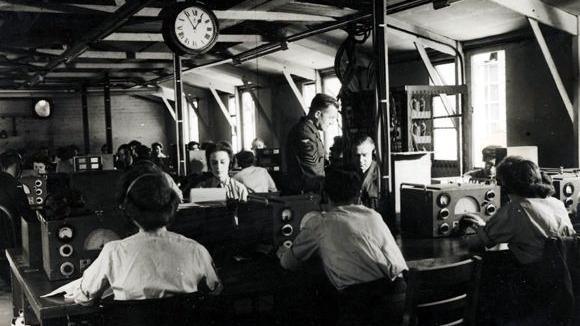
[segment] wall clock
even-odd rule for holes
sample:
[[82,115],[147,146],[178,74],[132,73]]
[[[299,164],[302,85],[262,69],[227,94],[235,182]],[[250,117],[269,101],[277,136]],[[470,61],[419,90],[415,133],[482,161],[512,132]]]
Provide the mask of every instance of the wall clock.
[[160,13],[163,17],[163,27],[162,31],[165,42],[174,52],[181,55],[186,54],[199,54],[207,52],[214,46],[218,39],[219,29],[218,21],[214,13],[204,5],[198,2],[187,2],[178,4],[165,9]]

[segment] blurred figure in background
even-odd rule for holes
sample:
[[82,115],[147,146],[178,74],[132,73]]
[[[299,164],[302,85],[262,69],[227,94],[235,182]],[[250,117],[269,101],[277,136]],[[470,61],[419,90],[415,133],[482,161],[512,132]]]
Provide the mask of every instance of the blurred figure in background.
[[277,192],[277,187],[269,173],[265,168],[255,166],[255,155],[250,151],[242,151],[236,155],[237,162],[241,169],[233,178],[234,179],[239,181],[247,187],[249,192],[254,193]]

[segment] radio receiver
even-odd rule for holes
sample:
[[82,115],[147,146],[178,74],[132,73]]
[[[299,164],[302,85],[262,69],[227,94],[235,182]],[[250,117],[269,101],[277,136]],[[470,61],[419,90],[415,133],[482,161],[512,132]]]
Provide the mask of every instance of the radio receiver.
[[445,184],[431,185],[401,184],[401,226],[403,231],[413,236],[434,238],[452,236],[456,230],[463,215],[467,213],[475,213],[481,215],[485,221],[494,214],[499,207],[501,202],[500,187],[496,185],[474,184]]
[[128,235],[130,228],[126,219],[119,215],[102,215],[94,214],[90,215],[80,216],[48,221],[40,216],[43,260],[43,266],[49,280],[67,279],[81,276],[83,271],[89,266],[98,255],[105,243],[114,240],[118,240]]

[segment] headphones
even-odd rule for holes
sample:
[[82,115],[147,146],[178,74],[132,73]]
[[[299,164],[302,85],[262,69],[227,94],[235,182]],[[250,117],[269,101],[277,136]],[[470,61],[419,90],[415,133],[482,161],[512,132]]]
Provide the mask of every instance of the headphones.
[[121,204],[120,203],[120,208],[125,211],[125,208],[129,199],[130,191],[134,188],[138,181],[151,176],[156,177],[154,176],[159,176],[159,174],[151,173],[146,173],[139,176],[132,181],[127,188],[123,196],[123,200]]
[[14,177],[17,179],[19,179],[22,173],[23,158],[22,157],[18,151],[14,150],[8,150],[1,154],[0,155],[0,169],[3,173],[4,172],[14,163],[10,162],[15,159],[16,167],[16,174]]

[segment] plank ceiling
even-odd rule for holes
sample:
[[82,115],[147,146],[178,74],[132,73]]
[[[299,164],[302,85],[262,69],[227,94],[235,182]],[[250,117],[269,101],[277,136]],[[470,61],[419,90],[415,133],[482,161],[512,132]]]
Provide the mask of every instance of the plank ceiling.
[[[115,87],[128,88],[147,84],[172,73],[172,55],[161,40],[161,23],[157,16],[159,9],[170,0],[0,0],[0,89],[76,89],[82,85],[101,85],[107,77]],[[213,62],[226,59],[270,42],[281,42],[288,36],[327,24],[370,13],[371,0],[213,0],[206,3],[218,13],[222,38],[210,53],[193,58],[186,56],[183,63],[186,70]],[[281,73],[285,69],[293,75],[306,79],[313,79],[314,70],[332,67],[336,50],[348,34],[344,30],[338,29],[295,42],[288,43],[288,49],[244,62],[228,63],[190,71],[184,77],[185,82],[198,87],[217,86],[218,90],[229,92],[233,87],[242,85],[246,81],[256,81]],[[390,16],[402,22],[460,41],[477,39],[528,28],[524,17],[486,0],[464,0],[435,11],[430,0],[388,0]],[[93,40],[88,40],[85,47],[79,47],[79,55],[65,60],[62,55],[73,50],[83,41],[118,14],[120,10],[135,3],[148,3],[145,7]],[[413,42],[399,33],[389,32],[389,47],[394,53],[414,50]],[[547,3],[555,4],[574,14],[580,14],[580,0],[542,0]],[[232,13],[245,19],[235,20],[230,17]],[[370,52],[370,41],[365,45]]]

